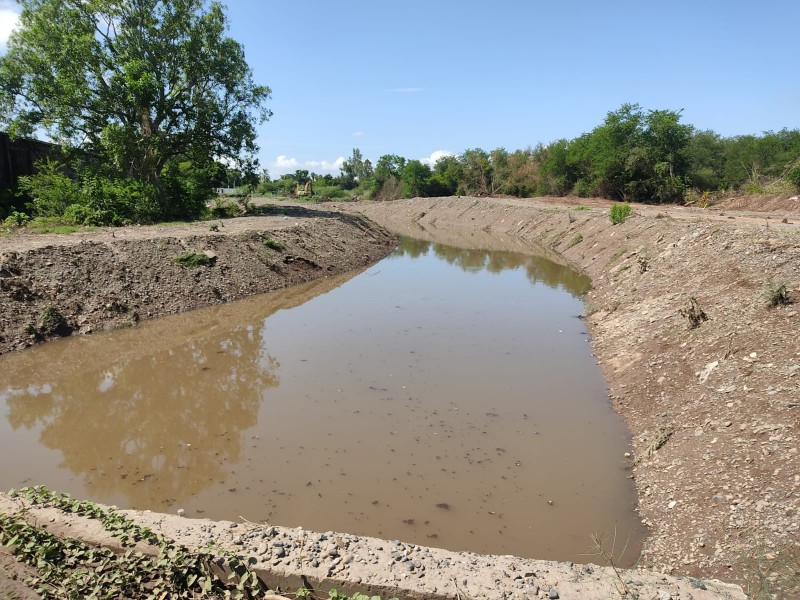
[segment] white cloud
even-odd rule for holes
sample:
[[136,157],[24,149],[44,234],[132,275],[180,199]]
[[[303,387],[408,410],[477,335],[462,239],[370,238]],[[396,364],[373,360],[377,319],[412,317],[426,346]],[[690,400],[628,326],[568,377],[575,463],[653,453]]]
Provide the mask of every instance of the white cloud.
[[0,51],[6,51],[7,43],[11,33],[18,23],[19,15],[13,10],[6,8],[0,8]]
[[429,166],[432,167],[441,159],[450,156],[454,156],[454,154],[447,150],[435,150],[429,157],[421,158],[420,162]]
[[425,91],[425,88],[419,87],[405,87],[403,88],[395,88],[388,90],[389,92],[400,93],[417,93]]
[[362,137],[365,135],[364,131],[359,130],[352,133],[353,138],[354,137]]
[[276,159],[271,166],[271,170],[277,171],[281,171],[283,173],[293,171],[298,168],[299,162],[294,158],[290,158],[283,155],[279,155]]
[[342,155],[332,162],[324,160],[320,161],[311,160],[302,162],[293,157],[288,157],[284,155],[279,155],[268,167],[271,176],[276,177],[288,173],[292,173],[299,169],[306,169],[310,171],[322,174],[338,172],[345,160]]

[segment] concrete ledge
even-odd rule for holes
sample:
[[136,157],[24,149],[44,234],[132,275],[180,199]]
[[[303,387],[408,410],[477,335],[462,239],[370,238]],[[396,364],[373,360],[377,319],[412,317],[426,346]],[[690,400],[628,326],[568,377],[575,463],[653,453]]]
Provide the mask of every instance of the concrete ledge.
[[[451,551],[380,539],[332,532],[321,533],[262,524],[194,519],[146,511],[118,511],[137,523],[192,550],[207,550],[209,543],[250,561],[250,567],[272,589],[293,591],[306,584],[324,597],[331,588],[350,594],[357,592],[404,599],[517,599],[554,598],[607,599],[619,597],[622,581],[628,587],[628,596],[645,600],[742,600],[746,598],[740,587],[713,580],[693,580],[639,570],[619,570],[619,579],[611,567],[604,567]],[[0,512],[20,516],[61,536],[79,539],[89,544],[121,549],[120,542],[107,533],[98,521],[0,495]],[[138,549],[151,555],[156,549],[140,542]]]

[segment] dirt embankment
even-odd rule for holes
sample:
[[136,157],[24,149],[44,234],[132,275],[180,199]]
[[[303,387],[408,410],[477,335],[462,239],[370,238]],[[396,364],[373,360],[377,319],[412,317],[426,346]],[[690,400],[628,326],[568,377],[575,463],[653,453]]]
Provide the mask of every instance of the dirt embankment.
[[[713,210],[633,206],[633,216],[620,225],[611,224],[607,201],[442,198],[406,200],[383,204],[362,204],[357,210],[391,230],[410,233],[421,229],[469,236],[495,234],[535,242],[560,253],[592,277],[593,289],[585,300],[593,351],[601,366],[616,410],[623,416],[634,438],[631,471],[639,493],[641,517],[650,529],[641,564],[659,570],[740,581],[752,590],[783,586],[779,597],[790,597],[791,578],[797,585],[800,496],[800,460],[798,456],[798,426],[800,422],[800,315],[800,215],[790,198],[771,213],[729,212],[725,205]],[[769,307],[764,292],[782,285],[798,304]],[[693,297],[707,320],[696,314],[698,327],[689,327]]]
[[[175,313],[286,287],[317,278],[341,273],[375,262],[390,252],[397,239],[360,216],[287,206],[275,208],[275,216],[234,219],[221,222],[101,230],[71,235],[12,235],[0,237],[0,353],[21,349],[48,338],[133,325],[137,320]],[[206,266],[180,266],[174,259],[191,252],[208,259]]]

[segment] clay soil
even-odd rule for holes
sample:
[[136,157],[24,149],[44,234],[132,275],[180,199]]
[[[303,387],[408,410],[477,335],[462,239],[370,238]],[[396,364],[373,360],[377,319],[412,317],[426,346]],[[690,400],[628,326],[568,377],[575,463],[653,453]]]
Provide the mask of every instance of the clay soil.
[[[395,239],[360,215],[398,233],[427,232],[464,238],[501,236],[536,244],[557,252],[592,276],[593,288],[586,298],[586,319],[614,408],[623,416],[632,435],[630,467],[639,495],[641,517],[650,529],[639,566],[661,571],[741,582],[750,594],[770,587],[779,590],[776,597],[793,597],[791,583],[775,580],[797,570],[800,495],[798,433],[800,402],[800,316],[800,202],[795,199],[730,199],[710,209],[633,205],[633,215],[619,226],[609,222],[607,201],[571,198],[541,199],[426,198],[383,203],[327,204],[312,208],[279,206],[274,217],[229,220],[215,232],[205,225],[104,230],[68,236],[0,235],[0,352],[20,349],[47,337],[34,333],[45,307],[55,306],[66,318],[65,333],[87,333],[288,285],[328,273],[336,273],[376,260],[390,251]],[[214,266],[189,269],[174,264],[174,257],[189,250],[214,254]],[[765,292],[782,284],[797,304],[769,306]],[[281,252],[264,247],[264,235],[286,246]],[[693,328],[687,314],[706,314]]]

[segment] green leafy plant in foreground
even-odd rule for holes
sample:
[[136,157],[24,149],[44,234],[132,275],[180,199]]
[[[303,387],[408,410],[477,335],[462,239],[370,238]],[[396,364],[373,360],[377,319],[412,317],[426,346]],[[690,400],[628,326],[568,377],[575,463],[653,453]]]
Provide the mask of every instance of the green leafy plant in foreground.
[[611,205],[610,214],[610,219],[613,224],[621,224],[632,214],[632,210],[630,204],[625,203]]
[[[32,525],[19,516],[0,514],[0,545],[9,546],[18,559],[36,569],[36,575],[26,582],[46,599],[95,597],[100,598],[193,598],[219,595],[240,600],[262,596],[266,588],[255,573],[250,572],[239,557],[191,551],[138,525],[112,508],[106,509],[91,502],[74,500],[67,494],[57,494],[40,487],[11,490],[9,498],[21,497],[33,504],[47,506],[100,521],[105,530],[121,541],[128,550],[119,555],[104,547],[94,547],[73,539],[62,539],[41,528]],[[130,548],[138,542],[145,542],[156,548],[155,556],[150,556]],[[226,580],[220,579],[219,572],[230,572]]]

